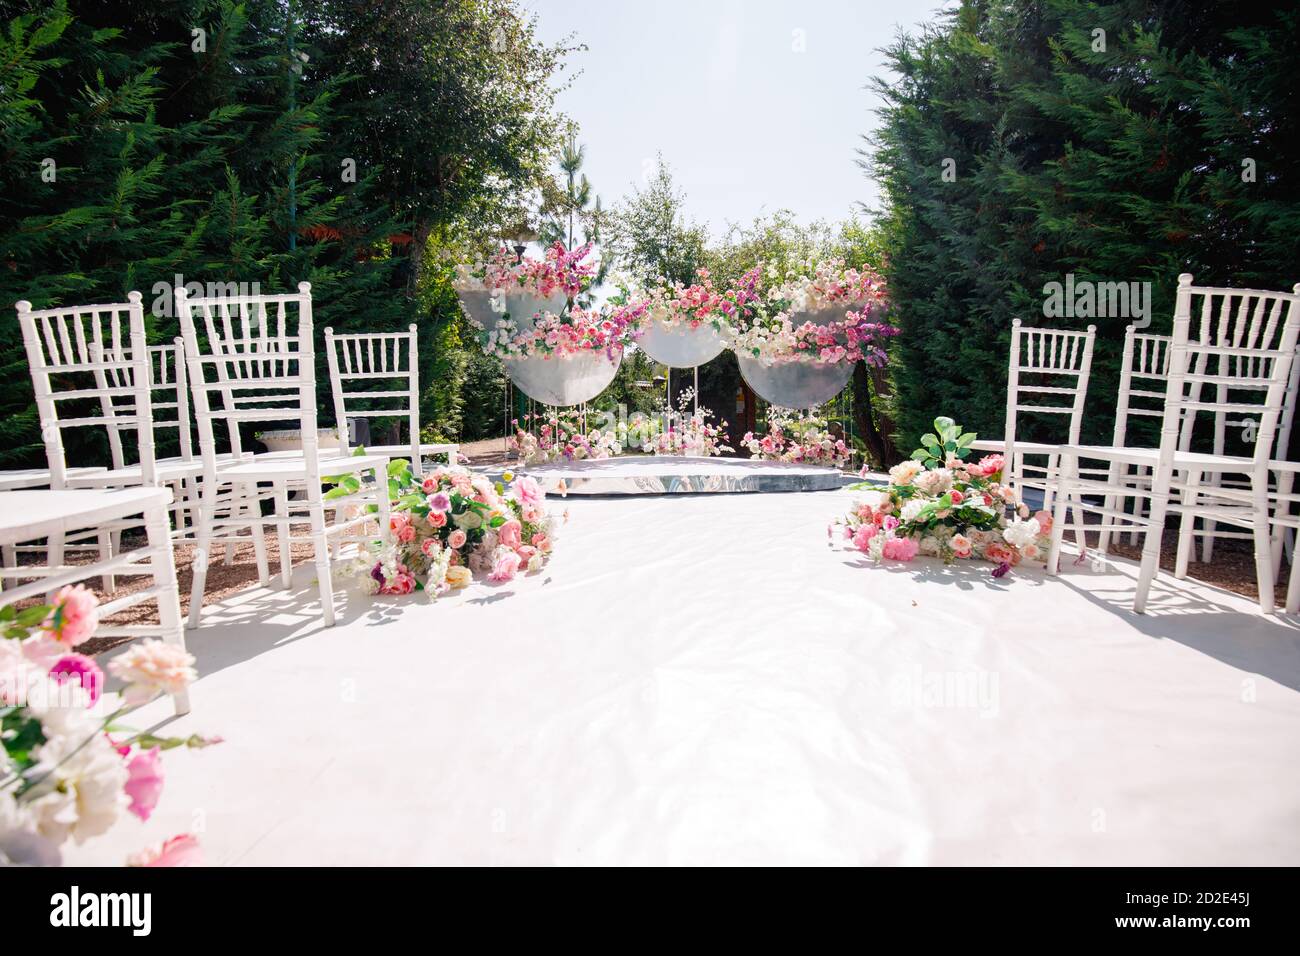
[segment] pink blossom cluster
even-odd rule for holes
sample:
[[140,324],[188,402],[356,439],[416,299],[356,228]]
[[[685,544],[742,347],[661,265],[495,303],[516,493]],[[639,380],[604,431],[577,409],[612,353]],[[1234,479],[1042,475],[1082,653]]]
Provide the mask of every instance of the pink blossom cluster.
[[750,453],[753,458],[776,461],[783,461],[842,468],[849,462],[852,456],[852,451],[843,440],[839,439],[809,423],[795,423],[770,420],[767,433],[759,437],[748,431],[740,442]]
[[545,298],[559,291],[572,299],[588,288],[596,272],[596,266],[591,262],[585,261],[592,251],[592,243],[587,243],[571,251],[558,241],[546,248],[542,260],[527,256],[519,258],[505,246],[499,247],[489,258],[475,278],[486,290],[518,291],[523,290]]

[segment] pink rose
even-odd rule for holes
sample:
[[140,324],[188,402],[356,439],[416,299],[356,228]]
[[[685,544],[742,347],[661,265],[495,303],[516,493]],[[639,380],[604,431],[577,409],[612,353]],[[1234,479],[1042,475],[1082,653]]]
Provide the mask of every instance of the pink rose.
[[1053,516],[1044,510],[1040,510],[1034,514],[1034,518],[1039,522],[1040,529],[1040,533],[1044,535],[1050,535],[1053,524]]
[[61,656],[49,671],[50,676],[61,684],[71,682],[85,690],[89,697],[89,705],[93,705],[99,699],[104,680],[103,672],[93,659],[84,655],[72,653]]
[[441,549],[441,544],[439,540],[435,538],[426,538],[421,545],[421,551],[426,557],[433,558]]
[[434,528],[443,528],[447,523],[447,517],[445,513],[440,511],[431,511],[427,516],[427,520],[430,526]]
[[519,521],[511,519],[504,524],[498,529],[498,540],[500,544],[513,550],[517,550],[522,542],[522,526]]
[[552,543],[546,534],[540,532],[533,534],[531,540],[531,544],[543,553],[549,553],[552,548]]
[[51,612],[43,624],[43,628],[58,642],[68,647],[74,647],[89,639],[93,635],[98,623],[98,600],[83,584],[65,586],[57,592]]
[[129,811],[134,814],[143,821],[147,821],[155,808],[162,792],[164,780],[159,748],[155,747],[149,750],[139,753],[128,762],[128,780],[124,787],[124,791],[130,799]]
[[174,837],[157,846],[148,848],[130,857],[126,864],[131,867],[195,867],[203,865],[203,857],[197,838],[192,835],[186,834]]
[[461,529],[456,529],[449,535],[448,544],[453,550],[460,550],[466,544],[467,536],[465,531]]
[[424,479],[421,486],[423,492],[427,495],[433,494],[438,489],[438,483],[433,476],[429,476]]
[[514,579],[520,565],[520,558],[515,552],[505,552],[497,559],[489,573],[488,580],[494,583],[505,583]]

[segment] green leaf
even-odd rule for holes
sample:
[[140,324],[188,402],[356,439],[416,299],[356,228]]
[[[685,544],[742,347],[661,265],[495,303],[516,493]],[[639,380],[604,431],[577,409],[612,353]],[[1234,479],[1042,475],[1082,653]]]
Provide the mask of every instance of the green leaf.
[[397,477],[405,474],[409,476],[411,470],[411,466],[409,461],[405,459],[392,459],[387,466],[387,472],[390,477]]

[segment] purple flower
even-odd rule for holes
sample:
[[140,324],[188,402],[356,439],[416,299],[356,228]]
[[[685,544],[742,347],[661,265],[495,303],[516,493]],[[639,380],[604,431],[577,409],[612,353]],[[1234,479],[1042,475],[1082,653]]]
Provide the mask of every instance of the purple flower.
[[382,587],[386,582],[386,578],[382,571],[381,564],[377,563],[372,569],[370,576]]
[[1011,566],[1009,562],[1003,560],[991,573],[994,578],[1002,578],[1010,572]]
[[445,491],[440,491],[428,497],[427,504],[432,510],[440,512],[446,512],[451,506],[451,499]]

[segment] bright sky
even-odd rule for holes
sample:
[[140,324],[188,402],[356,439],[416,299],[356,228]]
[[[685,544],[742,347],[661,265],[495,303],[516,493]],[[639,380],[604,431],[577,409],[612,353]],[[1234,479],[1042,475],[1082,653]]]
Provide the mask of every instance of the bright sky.
[[879,49],[892,41],[900,27],[911,32],[946,3],[942,0],[585,0],[522,0],[523,6],[537,14],[540,38],[551,43],[570,33],[590,48],[571,57],[571,68],[582,71],[558,105],[581,126],[579,141],[587,145],[586,173],[607,207],[653,170],[657,152],[662,154],[687,197],[687,214],[720,236],[728,222],[748,223],[757,215],[788,207],[803,221],[844,219],[860,201],[875,206],[879,192],[855,162],[862,135],[874,129],[879,100],[865,88],[871,76],[886,72]]

